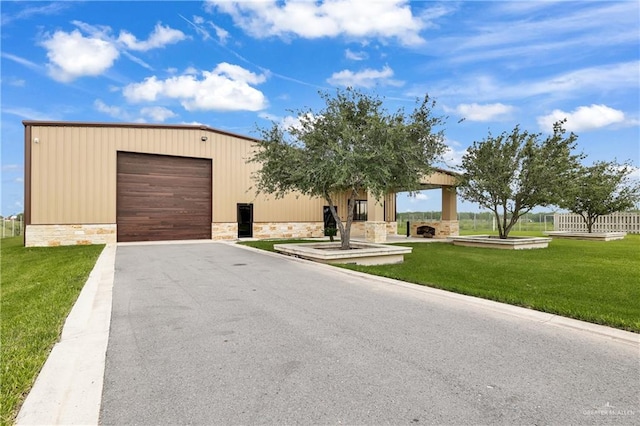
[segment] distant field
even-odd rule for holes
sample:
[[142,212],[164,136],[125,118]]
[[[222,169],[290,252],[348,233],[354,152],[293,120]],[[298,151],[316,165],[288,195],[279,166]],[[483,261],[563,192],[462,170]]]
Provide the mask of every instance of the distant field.
[[[459,213],[459,225],[461,234],[491,232],[495,231],[493,217],[491,213]],[[552,215],[544,213],[527,215],[517,222],[512,231],[529,231],[534,232],[553,231],[554,228]],[[440,221],[440,212],[412,212],[410,213],[397,213],[398,235],[406,235],[406,221]]]

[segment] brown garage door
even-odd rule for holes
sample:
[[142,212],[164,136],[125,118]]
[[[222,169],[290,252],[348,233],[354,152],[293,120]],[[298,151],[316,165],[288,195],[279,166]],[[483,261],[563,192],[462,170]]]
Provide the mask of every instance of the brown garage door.
[[211,160],[135,153],[117,152],[117,241],[152,241],[194,239],[211,239],[212,200],[212,169]]

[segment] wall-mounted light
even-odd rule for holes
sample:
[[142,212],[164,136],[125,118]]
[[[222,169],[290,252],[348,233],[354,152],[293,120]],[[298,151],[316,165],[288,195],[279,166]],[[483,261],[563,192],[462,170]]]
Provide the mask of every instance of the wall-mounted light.
[[35,137],[33,140],[34,143],[37,144],[40,142],[38,137]]
[[201,140],[202,142],[206,142],[208,138],[206,137],[208,136],[201,136]]

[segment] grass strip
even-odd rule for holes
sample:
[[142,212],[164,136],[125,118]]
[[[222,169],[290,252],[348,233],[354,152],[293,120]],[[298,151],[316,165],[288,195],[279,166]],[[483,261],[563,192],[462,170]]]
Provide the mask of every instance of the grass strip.
[[0,312],[1,316],[0,335],[0,424],[9,425],[13,423],[21,404],[34,382],[53,346],[58,341],[64,323],[104,245],[36,248],[25,248],[22,244],[22,237],[2,239],[0,250],[1,284],[0,293]]
[[[341,267],[468,295],[475,296],[635,332],[640,332],[640,235],[628,235],[624,240],[606,242],[566,240],[556,239],[545,249],[523,250],[506,250],[455,246],[441,243],[404,243],[400,245],[412,247],[414,252],[405,256],[405,263],[394,265],[366,266],[354,265],[335,265]],[[248,242],[247,245],[263,248],[274,242]]]

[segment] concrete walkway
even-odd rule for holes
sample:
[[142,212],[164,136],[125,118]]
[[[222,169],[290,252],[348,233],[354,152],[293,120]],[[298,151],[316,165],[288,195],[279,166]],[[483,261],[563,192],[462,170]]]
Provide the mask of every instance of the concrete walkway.
[[102,399],[116,248],[109,245],[102,254],[66,323],[60,343],[55,347],[18,416],[18,424],[98,424],[102,400],[102,423],[106,424],[141,423],[382,423],[598,423],[603,421],[636,424],[640,416],[638,374],[639,335],[503,304],[273,255],[223,243],[180,244],[123,248],[118,303],[112,307],[116,316],[111,327],[112,338]]
[[55,345],[20,411],[16,421],[16,425],[93,425],[98,423],[109,329],[110,326],[116,245],[107,245],[100,255],[65,323],[60,341]]

